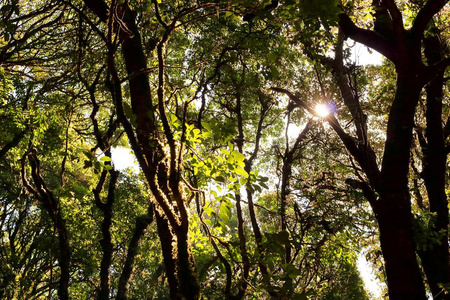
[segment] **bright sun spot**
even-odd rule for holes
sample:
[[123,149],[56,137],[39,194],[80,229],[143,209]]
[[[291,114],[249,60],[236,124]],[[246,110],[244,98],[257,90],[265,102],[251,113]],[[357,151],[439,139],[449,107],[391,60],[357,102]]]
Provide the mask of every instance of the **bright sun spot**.
[[123,147],[116,147],[112,148],[112,160],[114,165],[117,170],[124,170],[128,168],[132,168],[131,169],[134,173],[138,173],[139,172],[139,168],[136,160],[134,155],[131,150],[131,149]]
[[322,118],[327,117],[330,113],[330,111],[327,105],[325,104],[317,104],[315,107],[315,111],[318,116]]

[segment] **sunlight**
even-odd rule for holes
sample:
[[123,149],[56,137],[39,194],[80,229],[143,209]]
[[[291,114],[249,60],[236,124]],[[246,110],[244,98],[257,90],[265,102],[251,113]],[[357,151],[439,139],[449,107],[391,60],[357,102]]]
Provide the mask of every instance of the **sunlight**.
[[380,299],[382,292],[382,287],[383,283],[381,283],[379,279],[375,277],[374,271],[372,267],[365,257],[363,252],[361,251],[358,256],[357,264],[357,268],[364,283],[366,290],[370,293],[372,297],[376,299]]
[[330,114],[330,110],[327,104],[320,103],[315,106],[315,111],[318,117],[324,118],[326,117]]
[[381,65],[383,61],[383,56],[379,53],[373,49],[369,49],[365,46],[359,43],[355,43],[354,47],[351,48],[352,54],[352,59],[356,65],[360,65],[364,66],[369,65]]
[[119,147],[121,146],[117,147],[113,147],[111,150],[112,154],[112,160],[114,165],[117,170],[124,170],[129,168],[131,169],[133,173],[137,174],[139,171],[139,167],[134,155],[131,150],[131,149],[124,147]]

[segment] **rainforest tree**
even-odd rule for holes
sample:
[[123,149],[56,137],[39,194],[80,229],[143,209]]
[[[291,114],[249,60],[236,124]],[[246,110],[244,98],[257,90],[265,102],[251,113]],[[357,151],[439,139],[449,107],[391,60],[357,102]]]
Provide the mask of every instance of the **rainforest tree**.
[[[95,298],[101,299],[154,298],[190,299],[211,298],[368,299],[356,267],[357,254],[364,248],[383,255],[373,255],[373,262],[382,265],[380,278],[386,281],[390,299],[425,299],[428,291],[436,299],[447,299],[450,281],[448,238],[447,165],[449,125],[448,119],[449,5],[445,0],[411,1],[161,1],[71,0],[35,1],[7,0],[0,9],[0,123],[4,129],[0,135],[0,189],[2,238],[0,242],[0,296],[9,299],[22,297]],[[359,66],[351,59],[352,40],[385,55],[384,63],[376,66]],[[138,168],[119,169],[116,149],[128,149],[136,159]],[[321,118],[313,109],[316,103],[327,104],[331,113]]]

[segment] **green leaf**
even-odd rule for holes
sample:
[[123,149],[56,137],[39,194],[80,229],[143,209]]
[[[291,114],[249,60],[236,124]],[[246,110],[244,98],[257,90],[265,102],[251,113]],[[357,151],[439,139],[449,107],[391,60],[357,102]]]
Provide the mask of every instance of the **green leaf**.
[[169,114],[170,120],[173,124],[174,123],[178,121],[178,119],[176,115],[174,114]]
[[133,113],[131,106],[128,103],[124,102],[123,103],[123,109],[124,113],[127,118],[132,119]]
[[202,127],[206,129],[207,131],[211,131],[211,125],[210,124],[206,122],[202,122],[201,125],[202,123]]
[[94,157],[94,155],[92,154],[93,153],[87,150],[84,150],[83,153],[88,157],[86,158],[93,159]]
[[244,161],[245,157],[243,154],[235,150],[230,154],[232,154],[234,158],[237,162],[241,162]]
[[200,130],[196,128],[192,130],[193,136],[195,137],[199,135],[200,134]]
[[207,206],[203,208],[203,211],[209,215],[211,215],[211,214],[213,211],[213,209],[209,206]]
[[230,142],[228,140],[227,145],[228,143],[228,147],[230,150],[232,152],[234,148],[234,145]]
[[231,216],[231,212],[226,202],[222,202],[220,208],[218,216],[219,214],[219,216],[223,221],[226,225],[229,225],[229,223]]
[[242,167],[238,167],[233,170],[233,171],[237,174],[242,176],[246,178],[248,178],[249,175],[248,174]]
[[225,183],[226,181],[226,179],[222,176],[216,176],[215,179],[217,182]]
[[270,62],[274,63],[278,59],[278,55],[274,52],[270,52],[269,56],[268,57]]
[[264,177],[262,176],[258,179],[262,182],[266,182],[270,179],[268,177]]

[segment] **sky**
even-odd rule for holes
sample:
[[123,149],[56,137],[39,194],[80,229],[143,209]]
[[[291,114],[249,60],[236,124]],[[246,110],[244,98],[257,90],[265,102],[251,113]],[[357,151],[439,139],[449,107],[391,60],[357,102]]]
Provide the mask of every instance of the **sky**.
[[352,60],[358,65],[366,65],[370,64],[375,65],[381,65],[383,56],[379,53],[374,50],[369,51],[367,47],[361,44],[357,43],[354,46],[352,53]]
[[357,268],[364,282],[365,288],[373,297],[374,298],[381,298],[381,297],[382,287],[381,289],[382,284],[375,276],[372,268],[369,263],[366,259],[363,253],[363,251],[361,251],[358,256],[357,264]]
[[124,170],[128,168],[131,168],[134,173],[138,173],[139,172],[139,168],[138,163],[135,158],[134,154],[131,149],[123,147],[113,147],[111,151],[112,153],[112,161],[114,165],[114,167],[118,170]]

